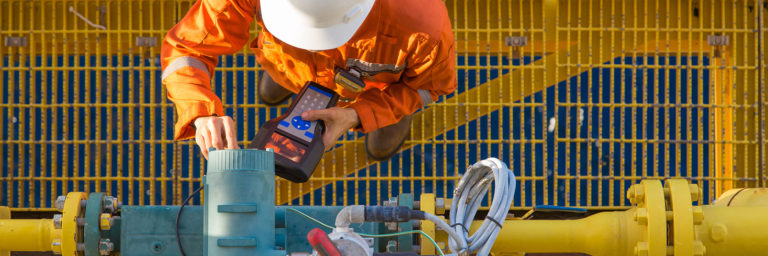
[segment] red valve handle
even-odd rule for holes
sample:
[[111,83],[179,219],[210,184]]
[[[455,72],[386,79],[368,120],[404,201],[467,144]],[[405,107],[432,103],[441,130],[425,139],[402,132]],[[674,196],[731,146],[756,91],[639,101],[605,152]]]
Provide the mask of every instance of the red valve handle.
[[309,242],[318,254],[322,256],[341,256],[341,254],[335,246],[331,241],[325,232],[318,228],[315,228],[308,233],[307,238]]

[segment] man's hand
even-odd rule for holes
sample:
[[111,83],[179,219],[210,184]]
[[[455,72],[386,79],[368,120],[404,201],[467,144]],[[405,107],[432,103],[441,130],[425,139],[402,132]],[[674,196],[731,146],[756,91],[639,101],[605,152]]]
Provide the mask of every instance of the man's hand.
[[319,120],[323,120],[325,125],[325,132],[322,139],[326,150],[330,149],[334,145],[336,140],[347,131],[352,128],[357,127],[360,123],[360,121],[357,113],[354,109],[348,108],[333,107],[328,109],[318,110],[312,110],[302,113],[302,119],[309,121]]
[[195,140],[205,158],[208,159],[209,148],[224,149],[239,149],[237,142],[236,133],[234,127],[234,123],[232,118],[228,116],[224,116],[220,117],[216,116],[209,116],[207,117],[199,117],[195,119],[194,124],[196,128],[196,133]]

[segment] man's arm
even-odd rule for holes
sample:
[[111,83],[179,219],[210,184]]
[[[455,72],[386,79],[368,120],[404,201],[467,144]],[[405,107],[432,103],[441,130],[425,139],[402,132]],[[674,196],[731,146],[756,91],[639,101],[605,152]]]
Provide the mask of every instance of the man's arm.
[[408,59],[409,64],[405,71],[401,82],[390,85],[383,90],[365,90],[350,107],[356,110],[360,121],[360,130],[366,133],[396,123],[402,118],[431,103],[441,95],[445,95],[451,93],[456,89],[455,54],[454,44],[451,35],[450,41],[444,40],[417,52]]
[[167,89],[169,99],[174,102],[177,114],[177,121],[175,127],[175,139],[179,140],[194,137],[196,132],[192,124],[198,117],[215,116],[224,117],[224,111],[220,99],[211,91],[210,80],[217,62],[218,56],[224,54],[231,54],[242,48],[247,42],[249,38],[249,30],[256,8],[255,0],[198,0],[191,8],[184,18],[168,32],[163,42],[162,53],[163,82]]
[[356,128],[366,133],[384,127],[397,123],[401,118],[412,113],[435,100],[441,95],[447,95],[456,89],[455,52],[453,45],[452,35],[449,41],[435,44],[411,55],[410,63],[403,76],[402,82],[389,85],[384,90],[374,89],[366,90],[358,96],[356,101],[347,108],[336,107],[323,110],[308,111],[301,115],[306,120],[324,120],[328,129],[322,137],[327,150],[331,148],[336,140],[349,129]]

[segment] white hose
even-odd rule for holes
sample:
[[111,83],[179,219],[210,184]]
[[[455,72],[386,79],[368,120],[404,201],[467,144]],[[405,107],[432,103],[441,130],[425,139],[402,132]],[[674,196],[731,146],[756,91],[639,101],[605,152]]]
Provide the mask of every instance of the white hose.
[[[489,255],[490,251],[503,224],[513,200],[516,187],[516,181],[513,172],[502,162],[495,158],[489,158],[476,163],[468,168],[454,191],[454,196],[450,210],[450,228],[454,232],[448,232],[450,236],[449,245],[455,255],[464,255],[476,251],[478,256],[484,256]],[[477,211],[485,197],[492,180],[494,181],[495,187],[489,212],[479,229],[470,236],[468,231]],[[447,224],[438,218],[427,214],[427,218],[437,224],[442,230]]]
[[[434,215],[429,213],[425,213],[426,219],[431,221],[436,224],[437,228],[444,231],[448,233],[451,240],[449,241],[458,241],[459,243],[458,248],[467,248],[466,240],[463,237],[440,218]],[[459,252],[460,251],[451,249],[455,252]],[[450,255],[455,255],[454,253]]]

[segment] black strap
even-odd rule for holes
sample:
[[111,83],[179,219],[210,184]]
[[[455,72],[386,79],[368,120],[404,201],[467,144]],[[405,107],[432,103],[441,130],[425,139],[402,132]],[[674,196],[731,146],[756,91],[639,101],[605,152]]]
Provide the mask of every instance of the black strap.
[[469,230],[465,227],[463,223],[455,223],[451,225],[452,228],[456,228],[454,227],[457,226],[457,225],[462,227],[462,228],[465,232],[469,233]]
[[489,216],[486,216],[486,219],[490,220],[498,226],[500,230],[502,228],[502,224],[498,221],[494,219]]

